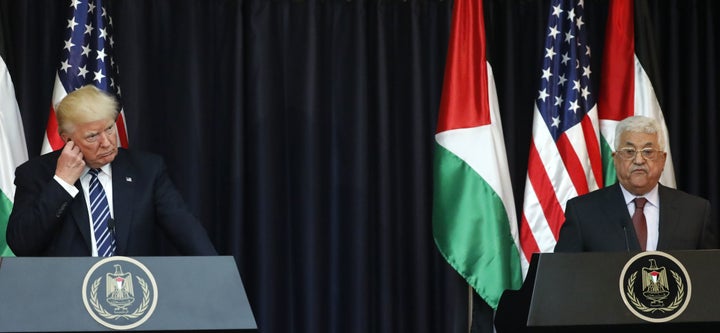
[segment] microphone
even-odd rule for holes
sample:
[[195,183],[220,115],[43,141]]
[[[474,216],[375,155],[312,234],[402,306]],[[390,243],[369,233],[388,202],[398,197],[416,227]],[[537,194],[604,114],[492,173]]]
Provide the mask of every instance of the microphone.
[[623,229],[625,241],[626,249],[627,252],[630,252],[629,242],[628,233],[628,229],[627,231],[628,224],[626,220],[624,218],[621,222],[622,227]]
[[107,224],[108,229],[110,230],[115,240],[115,255],[119,255],[120,252],[117,238],[116,229],[116,223],[115,221],[112,217],[108,219]]

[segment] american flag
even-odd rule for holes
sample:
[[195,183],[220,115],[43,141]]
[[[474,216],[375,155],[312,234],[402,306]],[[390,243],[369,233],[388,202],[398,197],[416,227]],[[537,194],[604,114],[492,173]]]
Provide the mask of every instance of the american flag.
[[[57,121],[55,114],[55,107],[67,94],[85,85],[92,84],[99,88],[115,95],[119,98],[121,91],[116,79],[118,75],[117,68],[113,60],[112,20],[103,5],[102,0],[72,0],[70,3],[63,50],[60,65],[56,74],[50,113],[42,149],[42,154],[62,148],[64,144],[58,134]],[[121,109],[117,122],[119,142],[123,147],[128,148],[127,131],[124,118],[124,111]]]
[[556,243],[560,228],[564,220],[564,210],[567,200],[603,186],[602,169],[599,141],[598,115],[595,96],[591,88],[591,49],[586,36],[583,1],[553,0],[550,8],[544,50],[543,64],[534,112],[534,116],[521,224],[521,243],[524,254],[528,260],[534,252],[552,252]]

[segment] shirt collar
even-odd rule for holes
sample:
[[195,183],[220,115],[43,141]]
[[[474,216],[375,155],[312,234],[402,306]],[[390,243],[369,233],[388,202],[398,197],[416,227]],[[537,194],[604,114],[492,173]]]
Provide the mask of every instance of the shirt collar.
[[621,185],[620,185],[624,198],[626,205],[628,205],[637,197],[643,197],[647,199],[650,204],[656,207],[659,207],[659,184],[656,184],[649,192],[639,196],[635,196],[628,191]]
[[[108,163],[100,168],[101,171],[106,174],[112,178],[112,169],[110,164]],[[86,165],[84,168],[83,175],[85,176],[89,175],[89,172],[90,168]]]

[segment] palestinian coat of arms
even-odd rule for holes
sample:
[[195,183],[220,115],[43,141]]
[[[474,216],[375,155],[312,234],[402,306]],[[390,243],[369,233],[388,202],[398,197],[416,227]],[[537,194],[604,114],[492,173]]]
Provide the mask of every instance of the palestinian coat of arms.
[[138,326],[147,320],[153,312],[157,302],[157,287],[153,276],[147,268],[135,259],[124,257],[117,256],[104,259],[93,266],[86,275],[83,287],[83,298],[87,311],[98,323],[113,329],[130,329]]
[[682,313],[690,300],[690,278],[682,264],[673,257],[663,252],[652,251],[650,252],[643,252],[630,259],[621,273],[620,282],[620,290],[623,300],[630,311],[638,317],[644,320],[654,322],[665,322],[673,319]]

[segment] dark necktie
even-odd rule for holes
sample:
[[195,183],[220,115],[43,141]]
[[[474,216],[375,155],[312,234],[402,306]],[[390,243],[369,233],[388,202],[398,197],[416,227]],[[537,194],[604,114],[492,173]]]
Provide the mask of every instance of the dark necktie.
[[108,221],[110,218],[110,212],[106,194],[98,178],[98,169],[90,169],[91,180],[89,185],[91,214],[93,222],[93,230],[97,246],[98,256],[103,257],[108,257],[113,255],[115,251],[115,241],[114,236],[108,227]]
[[647,229],[646,220],[643,209],[647,201],[646,198],[639,197],[634,199],[635,205],[635,211],[632,217],[633,225],[641,248],[644,252],[646,250],[647,234]]

